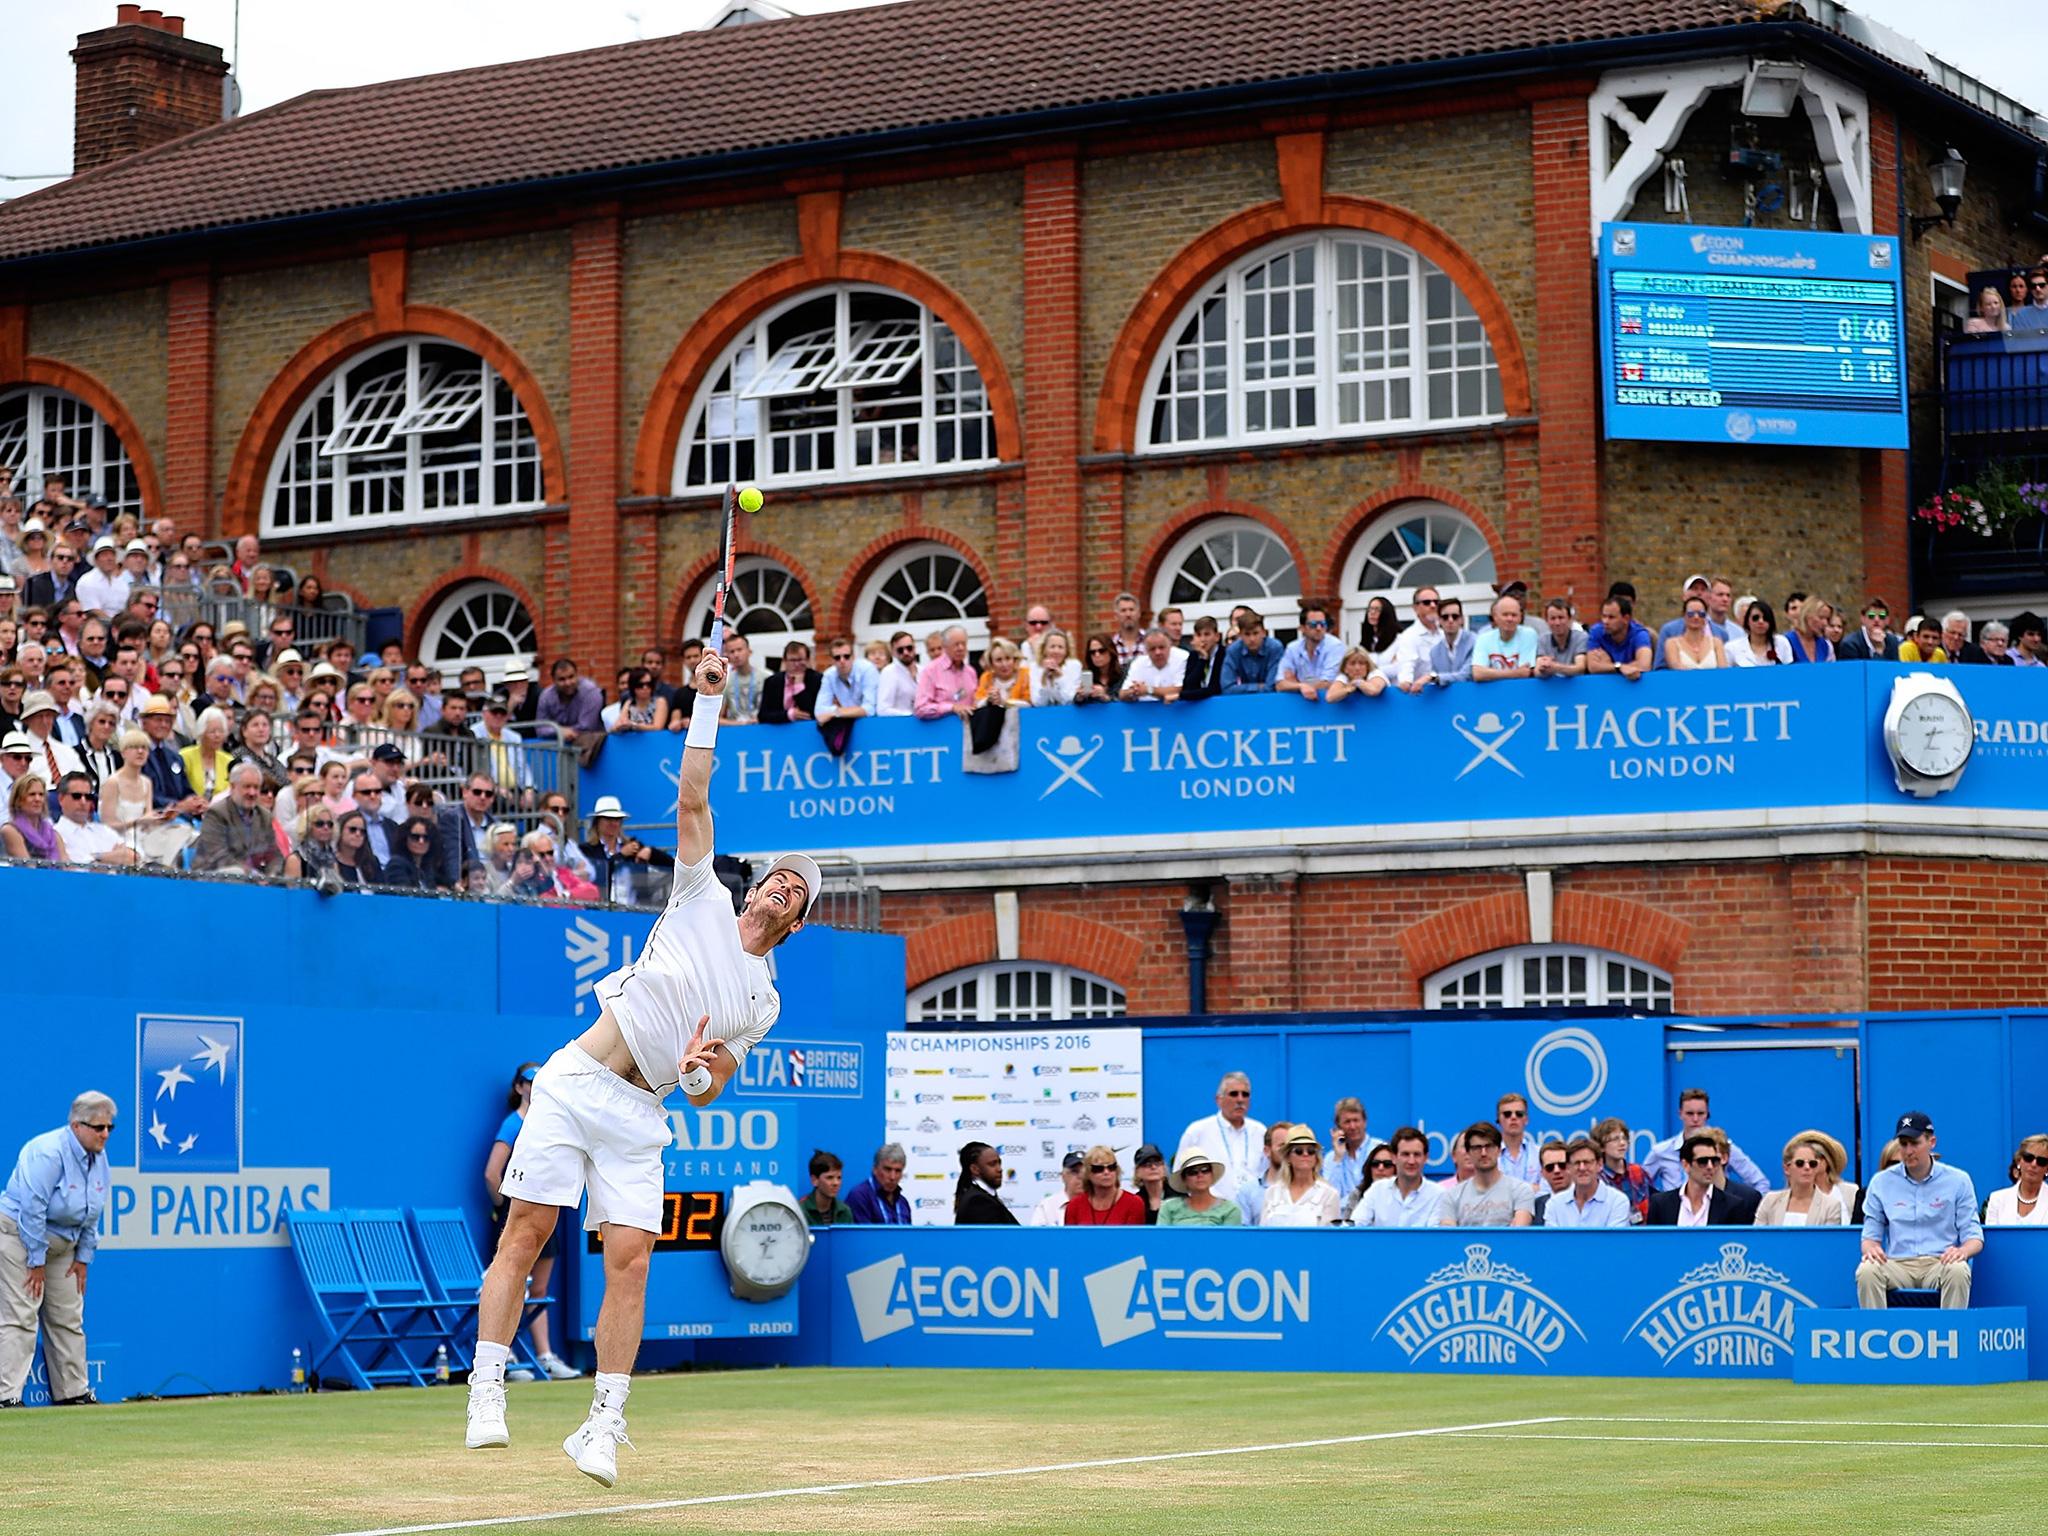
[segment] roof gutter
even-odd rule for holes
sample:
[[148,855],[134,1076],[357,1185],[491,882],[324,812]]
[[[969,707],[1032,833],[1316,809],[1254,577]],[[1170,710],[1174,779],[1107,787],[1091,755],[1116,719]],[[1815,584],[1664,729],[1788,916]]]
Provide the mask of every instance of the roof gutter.
[[877,134],[816,140],[711,156],[625,166],[426,196],[346,206],[0,260],[0,276],[23,283],[59,267],[75,282],[82,266],[141,259],[166,265],[205,259],[209,243],[229,236],[246,246],[250,239],[316,238],[328,230],[378,223],[380,231],[514,208],[534,199],[600,201],[621,195],[818,168],[820,162],[874,161],[929,152],[1063,137],[1261,108],[1293,110],[1356,97],[1367,89],[1382,96],[1452,85],[1502,84],[1626,63],[1632,65],[1800,46],[1830,54],[1857,73],[1876,74],[1897,92],[1945,115],[1969,116],[1981,136],[1995,138],[2038,159],[2048,145],[1955,99],[1927,80],[1822,27],[1800,20],[1770,20],[1724,27],[1603,39],[1492,55],[1466,56],[1330,75],[1300,76],[1166,96],[1144,96],[989,119],[958,120]]

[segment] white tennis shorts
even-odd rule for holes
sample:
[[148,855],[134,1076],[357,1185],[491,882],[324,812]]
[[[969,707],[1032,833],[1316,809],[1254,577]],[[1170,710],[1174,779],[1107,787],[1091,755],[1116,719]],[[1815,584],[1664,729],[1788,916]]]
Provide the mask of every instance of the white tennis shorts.
[[672,1142],[672,1128],[666,1113],[652,1094],[629,1083],[572,1043],[557,1050],[535,1075],[529,1106],[500,1186],[506,1196],[544,1205],[574,1207],[588,1191],[585,1227],[593,1231],[606,1221],[656,1234],[661,1230],[664,1181],[663,1152]]

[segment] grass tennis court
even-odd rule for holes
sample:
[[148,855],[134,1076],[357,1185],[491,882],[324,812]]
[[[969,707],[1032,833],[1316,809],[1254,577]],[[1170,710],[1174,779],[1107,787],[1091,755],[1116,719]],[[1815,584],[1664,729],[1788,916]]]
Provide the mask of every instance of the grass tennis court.
[[[633,1388],[619,1486],[607,1492],[575,1474],[558,1446],[587,1410],[588,1382],[512,1386],[510,1451],[462,1450],[464,1388],[177,1402],[7,1414],[0,1422],[9,1529],[189,1536],[356,1532],[425,1525],[572,1536],[619,1531],[1200,1533],[1334,1531],[1605,1533],[1706,1529],[1737,1533],[1802,1533],[1926,1524],[1984,1534],[2041,1529],[2039,1465],[2048,1449],[2048,1383],[1965,1389],[1798,1388],[1786,1384],[1275,1374],[801,1370],[643,1377]],[[949,1480],[827,1491],[781,1492],[931,1476]],[[1340,1437],[1385,1437],[1287,1449],[1244,1449]],[[1070,1465],[1191,1452],[1227,1453],[1080,1467]],[[1068,1469],[956,1479],[953,1474],[1061,1466]]]

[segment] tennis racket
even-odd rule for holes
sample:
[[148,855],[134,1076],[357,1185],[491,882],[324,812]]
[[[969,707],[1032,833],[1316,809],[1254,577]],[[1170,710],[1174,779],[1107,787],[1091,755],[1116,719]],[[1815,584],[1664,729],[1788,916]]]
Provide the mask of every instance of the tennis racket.
[[730,482],[724,490],[718,580],[713,597],[712,616],[708,645],[712,654],[723,657],[724,621],[727,596],[733,576],[735,557],[734,540],[738,487]]

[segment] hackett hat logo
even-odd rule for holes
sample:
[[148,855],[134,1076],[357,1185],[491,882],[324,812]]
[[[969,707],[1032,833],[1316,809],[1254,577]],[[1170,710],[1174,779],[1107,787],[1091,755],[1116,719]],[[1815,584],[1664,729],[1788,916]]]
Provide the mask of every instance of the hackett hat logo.
[[1522,771],[1503,755],[1502,749],[1526,723],[1525,713],[1516,711],[1512,724],[1505,723],[1492,710],[1481,713],[1468,728],[1465,715],[1453,716],[1452,727],[1479,751],[1460,770],[1453,780],[1461,780],[1483,762],[1490,760],[1519,777],[1523,777]]
[[1102,793],[1080,772],[1103,747],[1103,738],[1098,735],[1091,739],[1093,744],[1085,747],[1078,736],[1068,733],[1055,748],[1043,740],[1037,742],[1038,749],[1057,770],[1058,776],[1040,795],[1041,801],[1069,782],[1078,784],[1100,799]]

